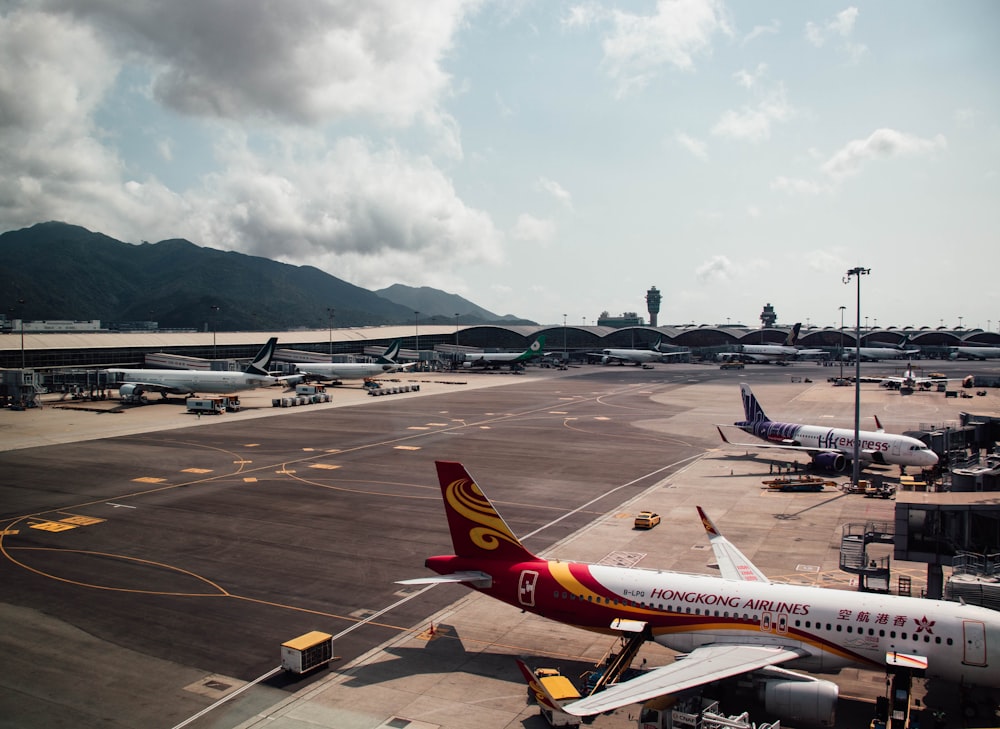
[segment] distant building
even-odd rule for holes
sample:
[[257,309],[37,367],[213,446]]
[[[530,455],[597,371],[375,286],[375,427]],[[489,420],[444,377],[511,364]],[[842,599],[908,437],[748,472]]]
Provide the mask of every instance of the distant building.
[[[96,332],[103,331],[100,320],[23,320],[23,332],[42,333],[40,332]],[[19,330],[22,323],[18,320],[12,320],[13,329]]]
[[610,316],[608,311],[603,311],[597,321],[597,326],[604,326],[616,328],[621,328],[631,326],[644,326],[644,318],[638,316],[637,312],[624,312],[621,316],[615,317]]
[[760,316],[760,320],[763,327],[772,327],[775,325],[777,317],[773,306],[768,302],[764,307]]
[[650,317],[650,326],[654,327],[658,326],[658,314],[660,310],[661,298],[661,294],[654,285],[646,292],[647,311]]

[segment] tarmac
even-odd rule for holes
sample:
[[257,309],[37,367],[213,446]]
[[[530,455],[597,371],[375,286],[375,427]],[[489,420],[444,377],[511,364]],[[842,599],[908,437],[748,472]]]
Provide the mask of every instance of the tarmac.
[[[430,587],[455,597],[447,607],[353,660],[327,668],[302,681],[303,687],[294,693],[269,685],[270,672],[249,683],[222,679],[215,704],[178,726],[254,729],[405,729],[500,729],[547,726],[528,696],[513,659],[522,655],[532,667],[555,666],[574,679],[597,663],[614,644],[608,639],[533,616],[457,586]],[[693,506],[702,506],[721,530],[773,580],[848,590],[856,589],[856,578],[839,570],[839,528],[848,522],[893,521],[893,502],[828,489],[818,493],[776,493],[762,486],[778,465],[794,468],[795,459],[783,455],[777,460],[749,451],[717,448],[695,455],[664,479],[650,473],[652,485],[546,550],[545,557],[714,574],[713,557]],[[229,422],[266,417],[295,417],[297,413],[374,402],[362,388],[336,388],[334,402],[289,408],[272,408],[273,391],[244,393],[242,411],[216,416],[186,414],[181,406],[158,405],[121,411],[115,402],[57,403],[50,395],[41,410],[0,414],[0,451],[192,426],[224,418]],[[733,421],[735,384],[750,379],[772,418],[794,410],[800,422],[847,422],[846,393],[823,382],[802,382],[827,372],[804,366],[765,374],[758,390],[758,369],[703,379],[696,366],[661,367],[693,385],[670,393],[669,401],[679,414],[635,423],[635,427],[683,441],[694,428]],[[886,429],[895,432],[929,422],[953,422],[955,405],[929,393],[910,396],[904,406],[896,393],[866,392],[866,406],[879,412]],[[881,672],[848,668],[833,678],[842,691],[836,727],[867,727],[876,697],[886,693],[886,676]],[[416,373],[400,378],[400,384],[419,384],[420,391],[392,397],[428,397],[447,392],[516,385],[535,378],[573,376],[585,369],[519,376]],[[948,686],[926,686],[920,680],[914,693],[922,705],[947,712],[950,726],[994,726],[996,718],[962,718],[959,693]],[[599,729],[636,727],[637,705],[595,717],[590,725]],[[893,563],[893,578],[910,577],[914,595],[925,585],[925,565]],[[647,532],[632,529],[632,519],[639,510],[652,510],[664,517],[661,525]],[[647,643],[636,660],[649,666],[671,661],[671,651]],[[1000,413],[1000,397],[993,391],[976,402],[977,411]],[[399,599],[409,599],[418,588],[400,587]],[[651,400],[668,398],[650,386]]]

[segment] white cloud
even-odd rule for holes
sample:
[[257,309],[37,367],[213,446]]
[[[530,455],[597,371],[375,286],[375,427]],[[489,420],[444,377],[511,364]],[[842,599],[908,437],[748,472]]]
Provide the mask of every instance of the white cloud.
[[555,223],[548,219],[543,219],[527,214],[521,214],[511,232],[511,237],[516,239],[545,245],[552,241],[555,235],[556,229]]
[[736,273],[736,268],[731,260],[726,255],[715,255],[695,268],[695,275],[699,281],[707,283],[725,283],[731,281]]
[[795,115],[795,109],[788,103],[783,85],[778,87],[754,106],[746,106],[739,110],[726,110],[711,130],[713,134],[732,139],[759,142],[770,138],[772,125],[777,122],[786,122]]
[[536,181],[534,186],[536,190],[546,193],[568,208],[573,209],[572,198],[569,192],[556,182],[546,178],[542,177]]
[[821,171],[836,182],[859,172],[864,164],[872,160],[926,154],[947,147],[947,140],[940,134],[931,139],[926,139],[891,129],[882,128],[875,131],[867,139],[850,141],[821,166]]
[[440,98],[449,91],[450,78],[440,63],[451,48],[453,36],[473,4],[464,0],[439,0],[432,3],[416,3],[405,0],[361,0],[349,1],[287,0],[279,5],[266,0],[241,0],[238,9],[229,4],[182,0],[165,3],[108,3],[103,0],[50,0],[45,6],[71,14],[114,33],[117,42],[145,58],[153,69],[153,94],[160,103],[185,115],[231,119],[253,115],[265,119],[309,123],[368,113],[396,126],[409,124],[437,106]]
[[764,35],[771,34],[776,34],[780,32],[781,24],[779,20],[773,20],[767,25],[756,25],[742,40],[741,45],[746,45]]
[[699,159],[708,160],[707,145],[704,141],[702,141],[681,132],[677,132],[674,137],[675,141],[683,148]]
[[767,69],[767,64],[761,63],[752,71],[742,69],[734,74],[734,77],[741,86],[748,89],[755,87],[760,79],[766,75]]
[[608,74],[616,81],[619,96],[644,88],[665,65],[684,70],[693,69],[695,56],[710,54],[712,37],[717,34],[733,35],[725,8],[720,0],[659,0],[652,15],[639,15],[619,10],[602,11],[594,5],[576,6],[567,21],[568,26],[586,27],[600,23],[610,23],[612,29],[603,41],[604,61]]
[[828,190],[826,186],[813,181],[780,176],[771,183],[772,189],[792,194],[801,195],[816,195],[824,192]]
[[823,47],[829,39],[842,38],[842,43],[839,47],[848,57],[851,62],[858,62],[867,52],[867,47],[851,40],[859,14],[858,8],[852,6],[838,13],[823,23],[807,22],[805,29],[805,38],[814,46],[818,48]]

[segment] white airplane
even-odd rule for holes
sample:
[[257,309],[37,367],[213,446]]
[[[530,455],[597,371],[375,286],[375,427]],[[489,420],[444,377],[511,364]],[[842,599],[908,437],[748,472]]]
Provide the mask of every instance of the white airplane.
[[416,363],[401,364],[396,361],[401,345],[400,340],[395,340],[374,363],[319,363],[307,362],[293,363],[297,371],[308,379],[339,380],[358,380],[370,378],[382,374],[398,372],[414,366]]
[[950,347],[949,359],[970,359],[983,360],[993,358],[1000,358],[1000,347],[978,346],[957,346],[955,347]]
[[618,349],[610,348],[604,349],[590,356],[601,358],[601,363],[606,365],[613,364],[623,365],[627,363],[638,365],[661,362],[670,357],[677,357],[690,355],[690,351],[682,350],[673,350],[663,351],[662,338],[661,336],[650,350],[636,349]]
[[832,726],[838,693],[837,684],[790,671],[778,664],[819,672],[834,672],[848,666],[878,668],[901,663],[926,670],[926,676],[965,685],[1000,687],[1000,613],[978,606],[918,598],[772,583],[743,553],[722,536],[702,510],[698,508],[722,577],[544,559],[526,549],[461,463],[437,461],[436,467],[455,554],[427,558],[424,565],[438,576],[406,580],[402,584],[459,583],[525,611],[588,630],[638,641],[651,640],[687,655],[682,658],[557,708],[575,716],[589,716],[730,677],[748,674],[762,685],[766,711],[790,720]]
[[[748,384],[744,383],[740,387],[746,419],[727,427],[736,427],[760,439],[766,443],[743,443],[730,441],[720,427],[716,427],[725,443],[742,447],[772,448],[805,452],[811,456],[813,467],[829,471],[842,472],[853,458],[854,444],[854,429],[776,422],[767,417]],[[938,456],[917,438],[883,432],[880,423],[878,432],[859,431],[859,459],[862,464],[872,463],[927,468],[938,463]]]
[[517,365],[544,354],[545,335],[539,335],[524,352],[518,353],[501,352],[497,353],[468,353],[462,366],[466,368],[482,367],[487,368],[498,368],[503,365]]
[[898,359],[920,354],[920,348],[905,348],[910,336],[906,336],[897,346],[885,343],[872,343],[868,346],[854,347],[845,347],[841,356],[844,360],[853,360],[860,355],[862,361],[879,361],[883,359]]
[[269,386],[285,382],[286,378],[272,376],[268,371],[277,341],[273,336],[262,348],[243,372],[158,369],[140,369],[108,368],[105,372],[121,376],[124,381],[119,387],[120,396],[124,399],[139,398],[146,392],[159,392],[164,399],[170,394],[181,395],[192,395],[198,393],[227,394]]
[[783,344],[747,344],[739,345],[736,352],[723,353],[718,357],[723,360],[732,359],[739,359],[746,361],[766,363],[785,362],[805,357],[822,356],[826,354],[825,350],[815,349],[804,349],[796,344],[802,323],[795,323],[790,331]]
[[895,375],[872,378],[862,377],[861,381],[876,381],[883,387],[891,389],[921,389],[926,390],[941,384],[947,384],[948,378],[942,377],[935,377],[918,375],[913,369],[912,364],[908,363],[906,368],[901,375]]

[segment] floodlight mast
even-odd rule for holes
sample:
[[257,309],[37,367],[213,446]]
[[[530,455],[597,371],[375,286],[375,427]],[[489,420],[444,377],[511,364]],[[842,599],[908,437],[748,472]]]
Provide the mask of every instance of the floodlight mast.
[[856,279],[857,290],[856,301],[856,346],[855,371],[854,434],[852,470],[852,485],[856,490],[860,477],[860,445],[859,441],[860,435],[860,364],[861,360],[860,351],[860,304],[861,276],[870,274],[870,269],[857,267],[847,271],[843,280],[843,284],[849,284],[852,278]]

